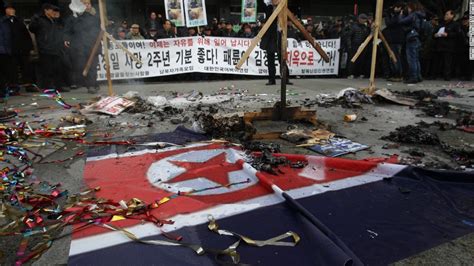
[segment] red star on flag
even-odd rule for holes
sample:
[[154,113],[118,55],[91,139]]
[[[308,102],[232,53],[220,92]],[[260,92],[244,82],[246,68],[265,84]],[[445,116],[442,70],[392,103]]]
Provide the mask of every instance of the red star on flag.
[[172,179],[169,183],[176,183],[196,179],[202,177],[221,185],[226,186],[230,183],[228,174],[235,171],[242,170],[243,166],[238,163],[231,163],[227,162],[226,158],[226,154],[227,153],[223,152],[205,162],[189,162],[171,161],[169,162],[181,168],[186,169],[186,172]]

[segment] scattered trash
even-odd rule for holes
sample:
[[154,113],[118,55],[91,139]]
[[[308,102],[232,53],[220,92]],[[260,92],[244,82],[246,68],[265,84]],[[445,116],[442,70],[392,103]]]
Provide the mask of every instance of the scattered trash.
[[186,97],[187,100],[193,102],[194,102],[203,98],[203,94],[201,92],[194,90],[191,94]]
[[419,101],[430,101],[434,100],[438,98],[438,96],[429,92],[430,91],[422,90],[418,90],[416,91],[407,91],[401,92],[397,91],[396,94],[408,97],[413,98]]
[[370,148],[369,146],[358,143],[352,141],[347,139],[337,138],[332,138],[325,144],[321,144],[309,147],[309,149],[318,153],[330,157],[336,157],[347,154],[356,152]]
[[425,157],[425,153],[419,150],[415,149],[411,149],[405,152],[412,156],[417,157]]
[[338,93],[337,98],[341,103],[342,107],[349,108],[359,108],[361,107],[363,103],[372,104],[373,104],[373,102],[370,96],[366,94],[365,94],[359,90],[352,88],[348,88],[343,90]]
[[281,166],[288,166],[292,168],[303,168],[307,166],[307,161],[301,161],[293,162],[289,161],[286,157],[280,156],[274,156],[269,149],[264,149],[261,154],[255,156],[251,156],[250,160],[248,161],[253,167],[259,171],[262,171],[273,175],[277,175],[283,172],[278,168]]
[[146,100],[147,102],[156,107],[161,107],[169,104],[168,100],[165,97],[161,96],[149,96],[151,97],[147,97]]
[[407,97],[403,97],[395,94],[390,91],[387,89],[380,89],[376,91],[374,96],[379,97],[388,101],[402,105],[409,106],[415,106],[417,103],[417,101],[413,99]]
[[326,130],[320,129],[314,131],[310,130],[298,129],[293,129],[279,136],[283,139],[287,140],[292,143],[298,144],[299,147],[305,147],[310,146],[321,143],[321,141],[326,140],[326,141],[330,139],[336,135],[331,132]]
[[194,116],[194,119],[197,124],[193,127],[202,129],[203,132],[210,135],[214,138],[226,138],[242,140],[246,140],[250,139],[256,132],[255,128],[250,124],[244,123],[242,115],[236,114],[231,114],[224,116],[216,114],[200,113]]
[[425,104],[422,108],[422,109],[428,116],[440,118],[448,115],[451,109],[450,104],[447,102],[432,101],[432,102]]
[[88,112],[95,112],[102,113],[114,116],[118,115],[128,108],[134,105],[136,103],[134,102],[121,97],[111,96],[102,99],[95,103],[91,105],[85,107],[83,111]]
[[449,97],[458,98],[462,98],[462,96],[455,91],[451,89],[442,89],[437,91],[433,94],[439,97]]
[[244,149],[248,151],[254,152],[258,152],[269,151],[272,153],[280,153],[281,151],[281,147],[279,144],[271,143],[265,143],[258,141],[250,141],[252,142],[247,142],[243,144]]
[[389,144],[384,144],[382,147],[382,149],[396,149],[400,148],[400,144],[396,143],[393,143]]
[[345,115],[344,117],[344,121],[347,122],[353,122],[357,120],[357,115],[355,114],[351,114],[349,115]]
[[418,126],[409,125],[409,126],[397,128],[396,131],[392,132],[387,136],[382,137],[382,140],[387,140],[400,143],[433,145],[436,145],[440,143],[439,139],[435,134],[430,133]]
[[175,125],[180,124],[187,123],[189,121],[189,117],[186,116],[182,118],[174,118],[169,121],[173,124],[177,124]]
[[62,118],[63,122],[64,121],[78,125],[82,124],[86,124],[93,123],[85,117],[83,116],[77,116],[69,115],[67,116]]

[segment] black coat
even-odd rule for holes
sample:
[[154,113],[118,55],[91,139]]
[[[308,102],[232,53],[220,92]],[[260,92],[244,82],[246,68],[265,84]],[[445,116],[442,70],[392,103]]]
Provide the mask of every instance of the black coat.
[[238,36],[238,34],[234,31],[233,30],[229,32],[227,31],[225,31],[222,33],[222,37],[231,37],[233,38]]
[[458,23],[454,21],[447,23],[445,22],[443,23],[435,29],[434,34],[438,32],[441,27],[445,27],[445,31],[448,35],[447,37],[435,38],[437,43],[436,46],[436,50],[440,52],[447,52],[454,53],[456,49],[457,43],[459,41],[460,31],[461,31],[460,27]]
[[384,35],[386,39],[389,44],[404,44],[406,40],[406,33],[404,29],[400,23],[399,25],[399,14],[390,13],[386,15],[385,20],[386,28],[384,31]]
[[12,39],[11,37],[12,45],[12,53],[18,55],[29,55],[33,49],[33,45],[32,40],[30,34],[23,21],[23,19],[16,17],[10,17],[7,21],[10,27],[11,31]]
[[0,55],[10,55],[12,51],[10,26],[9,28],[8,24],[7,19],[6,17],[0,16]]
[[61,51],[64,45],[61,27],[57,21],[49,19],[45,15],[41,15],[32,17],[31,22],[29,26],[30,31],[35,34],[38,48],[40,54],[57,55],[61,55]]
[[[262,38],[260,45],[260,47],[268,52],[272,52],[274,53],[278,51],[278,28],[277,23],[278,19],[275,19],[265,34]],[[271,5],[265,7],[265,11],[267,20],[272,14],[274,9],[275,8]]]
[[370,28],[365,25],[358,23],[354,23],[351,28],[351,32],[349,42],[350,40],[350,49],[354,51],[356,51],[359,47],[366,39],[369,36],[370,32]]
[[98,17],[86,12],[76,18],[72,17],[66,22],[65,32],[64,36],[64,40],[71,42],[71,50],[79,50],[83,52],[89,53],[93,47],[100,32],[100,21]]
[[157,39],[164,39],[171,38],[175,38],[177,37],[176,34],[175,34],[173,29],[169,30],[171,31],[166,31],[163,29],[161,30],[159,30],[157,34]]

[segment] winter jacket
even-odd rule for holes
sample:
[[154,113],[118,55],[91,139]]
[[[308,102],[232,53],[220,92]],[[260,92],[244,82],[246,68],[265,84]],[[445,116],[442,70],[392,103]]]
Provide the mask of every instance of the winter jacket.
[[145,38],[139,33],[136,35],[135,35],[130,32],[129,32],[126,37],[127,40],[144,40]]
[[400,15],[398,19],[398,22],[402,27],[405,34],[405,38],[412,30],[414,30],[419,34],[421,34],[420,29],[421,31],[422,24],[425,17],[426,16],[424,12],[418,11],[416,11],[411,13],[406,16]]
[[159,30],[157,34],[157,39],[164,39],[171,38],[175,38],[177,37],[173,29],[168,30],[170,31],[166,31],[163,29],[161,30]]
[[148,32],[152,29],[159,30],[163,29],[163,21],[161,19],[157,18],[156,20],[149,20],[145,23],[145,27],[144,27],[147,32]]
[[350,48],[354,51],[358,49],[360,45],[364,42],[369,35],[370,33],[370,29],[366,25],[358,23],[354,23],[351,28],[350,41]]
[[11,29],[12,43],[12,53],[18,55],[28,55],[33,49],[33,45],[32,41],[31,36],[22,19],[17,17],[10,17],[6,19]]
[[233,38],[238,36],[238,35],[235,31],[231,30],[230,32],[226,31],[224,31],[222,37],[229,37]]
[[57,55],[61,55],[61,52],[64,45],[61,27],[57,21],[48,18],[44,15],[37,16],[32,17],[31,22],[29,26],[30,31],[35,34],[38,48],[40,54]]
[[73,50],[77,49],[88,53],[93,47],[100,32],[100,21],[98,17],[87,12],[86,12],[76,18],[72,17],[66,22],[64,37],[64,41],[70,42],[71,48]]
[[12,41],[10,28],[6,17],[1,17],[0,15],[0,54],[5,55],[10,55],[12,52]]
[[385,38],[387,39],[388,43],[393,44],[404,44],[406,39],[406,35],[403,28],[399,23],[399,14],[398,14],[391,13],[386,15],[385,20],[386,28],[384,31]]
[[443,27],[445,28],[445,32],[448,34],[447,37],[441,37],[437,38],[435,35],[435,38],[437,42],[436,46],[436,50],[440,52],[448,52],[452,53],[456,51],[456,45],[458,41],[459,43],[459,38],[461,30],[460,26],[457,22],[453,21],[448,23],[444,22],[438,26],[433,33],[434,35]]

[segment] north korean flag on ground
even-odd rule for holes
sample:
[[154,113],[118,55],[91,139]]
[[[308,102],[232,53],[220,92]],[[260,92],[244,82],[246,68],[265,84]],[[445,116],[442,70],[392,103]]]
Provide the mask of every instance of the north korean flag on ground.
[[[286,204],[283,199],[262,186],[252,171],[247,170],[246,155],[237,147],[216,143],[201,143],[183,147],[174,147],[162,150],[143,150],[118,154],[112,148],[108,153],[101,150],[99,155],[90,152],[85,171],[85,183],[92,188],[100,186],[97,197],[118,201],[136,198],[149,203],[165,198],[173,198],[152,212],[154,216],[175,222],[160,228],[153,224],[129,219],[111,222],[115,226],[124,228],[139,238],[145,240],[163,239],[163,231],[182,236],[185,242],[218,249],[225,249],[234,243],[235,239],[214,234],[207,227],[209,215],[213,216],[222,228],[256,239],[268,239],[289,231],[297,233],[301,239],[295,247],[266,246],[261,248],[246,246],[238,247],[241,263],[252,265],[335,265],[345,263],[330,246],[322,243],[316,228],[297,212]],[[300,169],[281,167],[278,175],[264,174],[278,186],[287,192],[328,227],[367,265],[385,265],[421,252],[474,231],[474,174],[466,173],[431,171],[392,164],[379,160],[357,161],[313,156],[283,155],[293,161],[306,161],[308,166]],[[147,245],[133,241],[120,232],[113,232],[97,226],[74,233],[71,246],[69,264],[74,265],[216,265],[221,262],[212,254],[197,255],[191,250],[182,247]],[[185,196],[175,195],[192,193]]]

